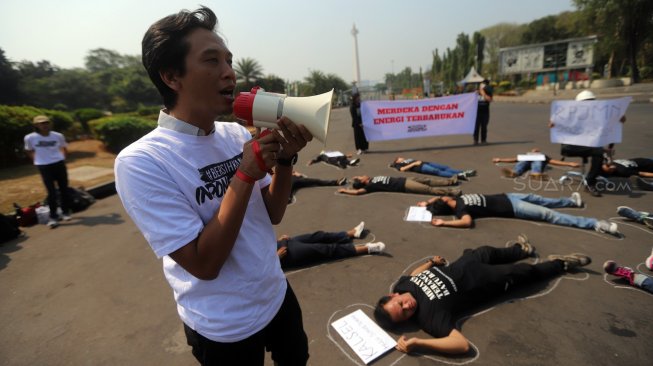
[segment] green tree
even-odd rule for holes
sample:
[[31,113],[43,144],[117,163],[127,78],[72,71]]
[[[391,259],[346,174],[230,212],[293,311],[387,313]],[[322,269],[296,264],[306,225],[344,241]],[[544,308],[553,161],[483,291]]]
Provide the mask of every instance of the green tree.
[[625,52],[625,57],[630,67],[630,74],[634,83],[640,82],[638,62],[638,52],[650,39],[653,28],[653,1],[647,0],[574,0],[575,5],[582,13],[586,25],[597,32],[600,40],[612,45],[614,49],[622,48]]
[[98,48],[89,51],[88,55],[85,58],[85,65],[87,70],[91,72],[96,72],[111,69],[117,69],[132,65],[133,67],[134,57],[132,56],[124,56],[115,51],[102,48]]
[[19,83],[20,75],[14,68],[11,62],[4,56],[4,50],[0,49],[0,104],[16,104],[20,101],[19,92]]
[[234,70],[236,74],[238,83],[242,84],[240,90],[245,90],[249,91],[254,85],[258,79],[262,78],[263,74],[263,69],[255,59],[249,58],[244,58],[237,61],[235,65]]
[[53,65],[47,60],[43,60],[35,63],[28,61],[22,61],[17,64],[18,71],[23,79],[37,79],[46,77],[50,77],[60,70],[57,66]]
[[151,82],[145,70],[142,66],[130,66],[119,69],[115,69],[111,78],[111,82],[108,91],[108,96],[114,111],[120,112],[131,111],[135,110],[144,105],[152,106],[161,104],[161,98],[153,84]]
[[432,58],[431,77],[431,81],[441,81],[442,79],[442,73],[443,63],[442,59],[439,55],[438,49],[437,49],[432,52],[433,57]]
[[342,78],[334,74],[327,74],[327,90],[322,91],[322,93],[325,92],[330,91],[328,90],[333,89],[336,91],[343,91],[349,89],[350,87]]
[[66,109],[76,109],[86,107],[101,107],[98,103],[96,96],[101,93],[104,86],[97,84],[94,80],[91,73],[86,70],[77,68],[78,69],[65,69],[57,72],[50,77],[38,79],[35,84],[39,87],[39,106],[47,108],[55,108],[57,105],[66,107]]
[[348,84],[340,77],[334,74],[325,74],[321,71],[317,70],[310,70],[309,76],[305,77],[304,82],[301,86],[301,95],[315,95],[327,92],[333,89],[337,91],[349,89]]
[[286,84],[282,78],[272,74],[260,79],[259,79],[257,84],[265,90],[270,92],[285,94]]
[[456,47],[455,52],[457,52],[459,56],[459,68],[456,72],[456,75],[462,79],[466,75],[469,70],[474,64],[474,58],[475,54],[472,51],[472,46],[469,37],[465,33],[461,33],[457,36],[456,43]]
[[485,37],[479,32],[475,32],[473,35],[473,42],[472,44],[474,49],[476,61],[475,59],[475,66],[478,72],[478,73],[482,75],[483,67],[483,63],[485,56]]
[[499,61],[498,57],[500,48],[511,47],[519,45],[521,41],[521,35],[525,27],[526,26],[512,23],[499,23],[499,24],[483,29],[480,32],[483,36],[485,40],[484,55],[484,59],[488,61],[484,63],[485,75],[494,80],[496,80],[498,75],[498,69]]

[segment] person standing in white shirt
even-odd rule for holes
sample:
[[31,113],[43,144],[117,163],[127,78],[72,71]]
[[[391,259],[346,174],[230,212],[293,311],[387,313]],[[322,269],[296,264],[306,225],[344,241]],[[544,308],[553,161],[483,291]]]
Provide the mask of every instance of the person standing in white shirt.
[[[60,219],[67,221],[71,219],[70,212],[70,196],[68,184],[68,177],[65,163],[65,159],[67,152],[67,144],[64,136],[60,133],[51,130],[51,121],[46,115],[39,115],[33,118],[33,124],[36,131],[29,134],[24,137],[25,150],[27,154],[33,161],[40,173],[48,194],[47,199],[50,211],[50,218],[47,224],[50,228],[56,228],[59,224]],[[61,218],[57,213],[58,209],[58,202],[57,187],[61,201],[62,214]]]
[[[164,273],[172,289],[188,342],[196,359],[203,365],[263,365],[266,349],[271,352],[273,361],[281,365],[305,365],[308,359],[308,341],[304,331],[300,306],[281,269],[276,252],[276,240],[273,226],[283,219],[291,189],[291,173],[298,153],[313,137],[307,129],[282,116],[277,123],[280,128],[266,135],[257,133],[253,140],[247,129],[239,124],[215,121],[220,116],[232,113],[236,78],[232,65],[233,56],[222,38],[216,34],[217,17],[209,8],[202,7],[192,12],[184,10],[157,21],[145,33],[142,43],[142,60],[150,78],[162,96],[165,107],[160,113],[157,128],[119,153],[115,165],[116,189],[127,212],[142,232],[157,257],[162,258]],[[274,168],[272,177],[266,172]]]

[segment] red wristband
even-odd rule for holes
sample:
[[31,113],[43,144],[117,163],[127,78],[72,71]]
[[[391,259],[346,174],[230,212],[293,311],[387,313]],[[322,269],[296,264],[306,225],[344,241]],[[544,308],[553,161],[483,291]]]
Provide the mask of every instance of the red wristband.
[[235,173],[235,176],[246,183],[251,184],[253,185],[256,181],[257,180],[241,171],[240,169],[237,169]]
[[261,150],[258,141],[254,140],[252,144],[252,148],[259,168],[262,171],[267,171],[267,168],[261,154]]

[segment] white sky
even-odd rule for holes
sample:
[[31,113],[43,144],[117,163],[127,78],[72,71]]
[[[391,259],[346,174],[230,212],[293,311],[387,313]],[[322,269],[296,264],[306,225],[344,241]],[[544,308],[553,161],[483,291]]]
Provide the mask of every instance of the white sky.
[[216,0],[212,1],[160,0],[111,0],[105,1],[83,0],[1,0],[0,5],[0,47],[10,61],[48,61],[62,68],[83,67],[85,57],[91,49],[104,48],[130,55],[141,55],[140,42],[145,31],[156,20],[183,9],[195,10],[200,3],[212,9],[218,16],[219,30],[237,59],[248,57],[258,60],[266,75],[273,74],[290,81],[301,80],[313,70],[336,74],[348,82],[353,81],[353,38],[350,32],[354,23],[359,31],[358,38],[361,79],[381,81],[386,73],[399,72],[409,66],[417,73],[420,66],[425,70],[430,67],[433,51],[437,48],[442,52],[448,47],[454,48],[457,34],[464,32],[471,36],[473,32],[501,22],[524,23],[546,16],[574,9],[571,0],[526,1],[522,0],[483,1],[479,0],[415,0],[411,1],[371,0]]

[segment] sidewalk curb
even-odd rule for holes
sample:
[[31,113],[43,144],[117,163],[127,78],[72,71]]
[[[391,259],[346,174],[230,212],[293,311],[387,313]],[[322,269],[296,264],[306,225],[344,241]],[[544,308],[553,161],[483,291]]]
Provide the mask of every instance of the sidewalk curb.
[[115,181],[111,181],[106,183],[100,184],[87,189],[87,192],[93,196],[94,198],[99,199],[105,198],[110,196],[116,194]]

